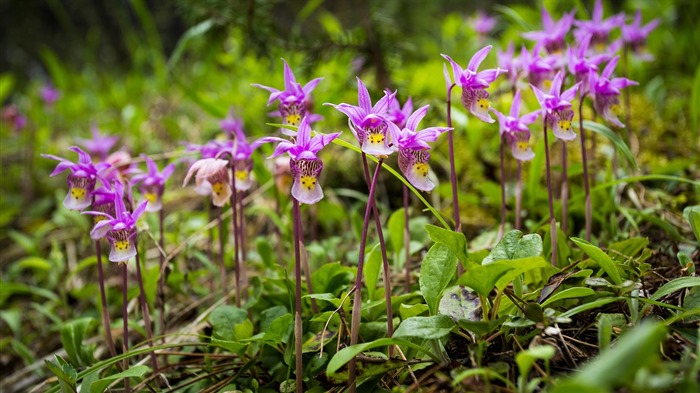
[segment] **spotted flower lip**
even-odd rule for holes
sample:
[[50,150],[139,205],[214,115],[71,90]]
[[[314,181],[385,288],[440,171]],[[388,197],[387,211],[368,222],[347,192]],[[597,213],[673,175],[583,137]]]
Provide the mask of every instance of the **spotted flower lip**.
[[[270,92],[270,94],[267,105],[271,105],[274,101],[279,101],[279,112],[274,112],[270,114],[282,117],[284,123],[295,126],[299,125],[302,118],[306,116],[311,105],[311,93],[323,78],[315,78],[303,86],[296,81],[294,74],[286,61],[282,59],[284,66],[284,90],[280,90],[275,88],[258,84],[252,84],[252,86],[261,88]],[[311,116],[310,120],[318,120],[321,116]]]
[[601,63],[609,60],[610,56],[607,54],[600,54],[589,56],[588,51],[591,38],[591,35],[587,35],[574,47],[569,47],[568,52],[568,69],[571,74],[575,76],[576,80],[583,82],[581,87],[584,92],[588,92],[588,77],[589,73],[598,71],[598,67]]
[[530,133],[528,126],[534,122],[540,114],[541,111],[533,111],[520,117],[521,99],[521,91],[517,90],[512,102],[509,115],[504,114],[495,110],[499,122],[500,134],[510,146],[513,156],[520,161],[528,161],[534,158],[534,154],[529,143]]
[[124,205],[124,186],[119,182],[115,182],[114,189],[116,196],[114,199],[114,215],[100,211],[88,211],[83,213],[105,218],[96,223],[90,234],[93,239],[107,238],[111,245],[111,250],[109,256],[109,260],[113,262],[125,262],[136,255],[135,239],[136,237],[136,223],[146,209],[148,201],[144,201],[136,207],[133,212],[129,212]]
[[230,174],[228,170],[229,161],[215,158],[205,158],[194,162],[189,169],[183,182],[183,187],[185,187],[193,175],[195,175],[196,185],[195,191],[201,195],[212,195],[214,205],[220,207],[226,204],[232,192],[230,185]]
[[231,144],[230,152],[233,160],[234,172],[236,179],[235,186],[238,191],[248,191],[252,185],[251,171],[253,167],[251,158],[253,151],[261,144],[257,143],[249,144],[243,128],[243,121],[235,118],[231,111],[228,117],[221,122],[221,126],[234,140]]
[[594,99],[594,106],[599,114],[609,122],[617,127],[624,128],[625,126],[619,119],[620,108],[619,101],[619,97],[622,89],[629,86],[638,85],[638,82],[623,77],[613,78],[612,76],[619,59],[619,55],[610,60],[599,76],[596,72],[590,72],[588,81],[590,92]]
[[395,142],[394,148],[398,151],[399,159],[398,157],[399,166],[406,179],[416,188],[423,191],[431,191],[435,185],[428,177],[430,167],[428,163],[430,156],[430,146],[427,142],[435,142],[441,133],[452,130],[452,128],[446,127],[430,127],[420,130],[417,129],[420,122],[425,116],[429,108],[429,104],[418,109],[409,116],[403,129],[394,123],[389,123],[389,128]]
[[92,139],[76,138],[76,141],[84,147],[91,155],[103,160],[107,158],[111,150],[119,140],[119,136],[112,136],[101,133],[97,125],[93,124],[91,127]]
[[441,53],[441,56],[450,62],[453,72],[454,82],[462,87],[462,102],[467,109],[475,116],[484,122],[491,123],[495,121],[489,114],[490,102],[488,99],[489,95],[485,90],[501,73],[505,73],[508,71],[500,68],[486,70],[478,72],[477,70],[492,48],[492,46],[488,45],[476,52],[471,59],[466,69],[464,69],[451,58],[447,55]]
[[373,105],[368,91],[366,87],[358,76],[358,106],[351,105],[346,103],[337,104],[327,103],[323,105],[329,105],[348,116],[350,129],[360,144],[363,152],[367,154],[379,156],[385,156],[391,154],[393,151],[391,147],[392,143],[388,128],[387,112],[391,103],[395,98],[396,92],[385,91],[384,96]]
[[534,92],[541,107],[541,112],[547,123],[551,127],[554,134],[557,138],[563,141],[571,141],[577,137],[572,128],[572,120],[575,113],[571,109],[571,102],[575,97],[578,90],[582,82],[578,82],[573,86],[562,93],[560,93],[564,77],[564,73],[560,72],[553,79],[549,94],[543,92],[533,85],[530,85]]
[[308,118],[304,117],[300,123],[295,142],[276,137],[265,137],[255,141],[254,145],[273,142],[279,142],[270,158],[275,158],[286,153],[290,158],[290,167],[293,177],[293,181],[291,193],[293,197],[303,204],[315,204],[323,198],[323,192],[319,183],[319,177],[323,167],[323,163],[317,156],[318,152],[340,135],[340,133],[324,134],[317,133],[311,138],[311,129]]
[[563,50],[566,46],[566,35],[570,30],[574,22],[575,10],[569,13],[564,13],[559,21],[554,21],[546,8],[542,7],[541,10],[543,30],[523,33],[522,36],[527,39],[535,41],[543,45],[547,52],[551,54]]
[[174,164],[169,164],[163,168],[162,172],[158,170],[156,163],[151,158],[144,154],[141,155],[147,165],[147,173],[141,173],[137,174],[131,178],[133,184],[140,184],[140,190],[142,194],[149,203],[146,208],[146,212],[156,212],[162,210],[162,196],[164,192],[165,183],[172,174],[175,168]]
[[591,43],[596,47],[602,46],[608,43],[610,32],[614,29],[619,27],[624,24],[625,18],[624,12],[612,16],[606,19],[603,19],[603,7],[602,0],[596,0],[591,20],[587,21],[575,20],[574,23],[577,28],[574,32],[575,38],[580,41],[588,34],[592,35]]
[[47,154],[40,155],[60,162],[49,176],[54,176],[67,170],[72,171],[68,178],[69,191],[63,202],[65,207],[72,210],[83,210],[91,204],[92,196],[97,179],[101,177],[112,165],[104,163],[93,164],[89,154],[76,146],[72,146],[68,150],[78,153],[79,159],[78,163],[74,163],[66,159]]

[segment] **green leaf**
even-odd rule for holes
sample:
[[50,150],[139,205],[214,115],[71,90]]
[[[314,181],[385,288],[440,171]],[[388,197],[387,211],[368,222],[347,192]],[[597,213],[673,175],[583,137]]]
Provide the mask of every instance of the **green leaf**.
[[195,38],[203,35],[213,27],[214,23],[212,19],[208,19],[189,28],[180,38],[177,43],[167,63],[168,70],[172,70],[181,57],[188,43]]
[[60,388],[63,393],[75,393],[77,390],[76,382],[78,378],[78,374],[74,367],[64,359],[58,355],[54,355],[54,361],[44,360],[45,364],[50,371],[58,378]]
[[629,258],[633,258],[638,254],[648,245],[649,241],[647,238],[635,237],[611,244],[607,247],[608,253],[612,259],[622,262],[625,262]]
[[303,353],[318,352],[321,348],[327,344],[336,336],[337,332],[329,330],[325,330],[313,335],[303,343]]
[[398,345],[416,350],[416,351],[429,356],[438,363],[439,359],[435,355],[423,347],[406,340],[395,338],[383,338],[371,342],[353,345],[342,349],[336,353],[330,361],[326,370],[327,374],[332,374],[336,372],[353,358],[359,354],[370,349],[392,345]]
[[527,378],[527,376],[534,363],[538,360],[549,360],[556,354],[556,349],[550,345],[542,345],[533,347],[521,352],[516,355],[516,361],[519,371],[521,377]]
[[88,329],[94,320],[91,318],[82,318],[66,323],[61,329],[61,341],[65,350],[73,364],[81,366],[86,366],[92,363],[92,356],[83,349],[83,340]]
[[568,310],[560,315],[559,317],[564,318],[569,318],[581,312],[586,311],[597,308],[610,303],[627,299],[623,297],[607,297],[588,302],[581,305]]
[[387,224],[389,233],[389,238],[391,246],[393,251],[397,253],[401,252],[404,246],[404,234],[406,222],[405,217],[405,212],[404,208],[400,208],[392,213],[389,219]]
[[455,325],[454,321],[449,317],[445,315],[434,315],[424,317],[418,316],[407,319],[402,322],[393,334],[394,338],[410,337],[414,338],[431,339],[440,339],[450,334]]
[[0,102],[4,102],[11,92],[14,87],[15,81],[14,77],[9,73],[0,74]]
[[622,283],[622,279],[614,261],[604,252],[599,247],[595,246],[583,239],[572,236],[571,240],[599,265],[609,276],[614,284],[618,285]]
[[605,389],[614,387],[634,376],[640,368],[654,360],[654,356],[659,350],[659,344],[666,338],[666,330],[663,324],[656,322],[645,322],[623,334],[614,346],[602,351],[598,357],[583,366],[573,378],[575,382],[594,387]]
[[236,341],[236,336],[234,330],[235,325],[239,324],[247,320],[247,312],[244,310],[234,306],[228,305],[223,305],[215,309],[209,316],[209,321],[213,327],[213,335],[224,340],[231,341]]
[[593,295],[597,292],[589,288],[583,287],[571,287],[573,288],[568,288],[554,295],[542,303],[541,306],[544,307],[556,301],[565,299],[576,298],[584,297]]
[[[613,144],[618,152],[622,153],[623,157],[627,160],[633,170],[638,170],[638,167],[633,155],[629,148],[620,136],[605,125],[588,120],[583,120],[584,130],[589,130],[608,138]],[[573,127],[578,129],[578,122],[574,122]]]
[[431,240],[436,243],[440,243],[446,245],[457,257],[463,263],[469,260],[467,249],[467,240],[463,233],[438,227],[433,225],[425,225],[425,228]]
[[90,393],[100,393],[104,392],[107,387],[112,383],[119,380],[126,378],[140,378],[147,374],[150,370],[150,368],[144,365],[137,365],[130,368],[124,371],[98,380],[92,383],[90,387]]
[[421,303],[417,304],[409,305],[404,304],[400,304],[399,311],[400,316],[402,320],[404,320],[421,314],[428,311],[428,305]]
[[425,299],[430,311],[432,315],[436,314],[441,293],[449,284],[456,271],[457,263],[457,258],[447,245],[436,243],[429,250],[426,254],[421,265],[419,283],[422,294]]
[[272,321],[265,333],[263,339],[272,343],[277,344],[281,343],[286,342],[291,333],[293,329],[293,324],[294,318],[292,314],[288,313],[278,317]]
[[690,225],[693,232],[695,236],[697,241],[700,242],[700,204],[695,206],[690,206],[686,207],[683,211],[683,215]]
[[[690,107],[691,121],[693,130],[697,130],[700,126],[700,66],[698,66],[695,73],[691,95],[689,109]],[[700,241],[700,237],[698,237],[699,242]],[[697,137],[697,131],[696,134]]]
[[692,287],[700,286],[700,277],[682,277],[673,280],[665,284],[658,289],[650,298],[652,300],[658,300],[663,297],[679,290]]
[[439,313],[450,317],[455,322],[462,320],[477,321],[481,320],[483,313],[479,296],[476,292],[462,286],[456,286],[445,292],[440,301],[439,308]]
[[541,256],[537,256],[533,257],[530,257],[518,259],[497,261],[497,262],[491,264],[499,264],[513,268],[504,273],[497,281],[495,285],[500,291],[507,286],[517,277],[526,272],[537,269],[545,269],[548,271],[556,271],[556,268],[552,267],[550,263]]
[[382,267],[382,258],[380,244],[377,243],[370,252],[366,260],[364,269],[363,270],[365,285],[367,289],[370,299],[374,299],[374,294],[376,290],[380,272]]
[[541,237],[537,234],[531,234],[523,236],[522,232],[518,230],[512,230],[504,235],[497,245],[493,248],[491,252],[481,263],[485,265],[496,261],[517,259],[538,256],[542,255],[543,246]]
[[463,286],[471,288],[482,296],[486,297],[495,286],[497,281],[514,267],[499,263],[493,263],[486,265],[478,265],[469,269],[459,278],[458,283]]

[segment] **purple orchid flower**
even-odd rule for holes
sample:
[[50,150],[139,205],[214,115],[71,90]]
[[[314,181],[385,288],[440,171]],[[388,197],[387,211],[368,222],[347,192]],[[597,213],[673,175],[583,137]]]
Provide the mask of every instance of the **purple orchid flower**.
[[111,246],[111,250],[109,256],[109,260],[113,262],[125,262],[136,255],[135,239],[137,231],[136,226],[137,221],[146,209],[148,201],[146,200],[137,206],[133,213],[127,210],[124,203],[124,186],[119,182],[115,182],[114,188],[116,195],[114,199],[114,215],[100,211],[90,211],[82,213],[106,217],[96,223],[90,234],[93,239],[99,239],[106,236]]
[[505,138],[511,149],[512,154],[518,161],[528,161],[534,158],[534,153],[531,148],[529,141],[531,135],[528,126],[536,120],[541,111],[539,110],[520,116],[521,100],[521,93],[518,89],[513,98],[509,116],[494,110],[499,121],[500,131],[500,135]]
[[323,198],[323,192],[319,183],[320,174],[323,168],[323,163],[317,156],[318,152],[340,135],[340,133],[320,134],[311,137],[311,129],[308,118],[304,117],[301,122],[294,142],[276,137],[267,137],[257,140],[253,145],[272,142],[279,142],[270,158],[274,158],[286,153],[290,156],[290,167],[293,178],[291,193],[294,198],[301,203],[308,204],[315,204]]
[[514,55],[514,48],[512,40],[505,51],[497,50],[497,59],[499,66],[504,67],[508,74],[508,78],[512,86],[515,86],[517,82],[519,70],[522,66],[519,58]]
[[[400,129],[405,127],[407,120],[413,112],[413,108],[412,97],[407,98],[402,108],[397,98],[395,98],[390,102],[386,117],[388,120],[398,126]],[[391,91],[385,89],[385,94],[390,95]]]
[[60,91],[53,86],[53,85],[49,83],[43,87],[40,91],[40,97],[46,106],[52,106],[60,97]]
[[648,35],[659,25],[660,21],[657,19],[652,20],[647,25],[642,26],[642,20],[641,13],[638,9],[635,14],[634,20],[630,25],[622,24],[621,27],[621,37],[624,43],[630,47],[637,57],[643,60],[650,61],[654,59],[654,56],[644,51]]
[[530,85],[534,92],[541,107],[541,112],[545,119],[552,129],[555,136],[563,141],[572,141],[576,136],[572,129],[572,120],[575,112],[571,109],[571,102],[575,97],[581,83],[581,81],[562,93],[561,92],[564,74],[560,71],[553,79],[549,94],[543,92],[535,86]]
[[626,78],[611,78],[620,57],[616,56],[609,62],[603,70],[600,76],[595,72],[589,73],[589,83],[590,91],[594,99],[594,107],[599,114],[609,122],[618,127],[623,128],[626,126],[619,120],[621,109],[619,102],[619,96],[621,93],[621,89],[638,84],[639,83]]
[[119,139],[119,137],[106,135],[101,134],[99,129],[94,123],[91,127],[92,139],[75,138],[77,142],[85,147],[85,150],[95,157],[102,161],[106,160],[111,150]]
[[527,77],[530,84],[542,89],[546,81],[550,81],[554,75],[555,61],[552,56],[542,57],[540,56],[541,44],[536,44],[531,54],[524,45],[521,49],[520,62],[523,71]]
[[183,187],[185,187],[193,175],[195,175],[196,185],[195,191],[200,195],[212,195],[214,205],[220,207],[227,203],[232,192],[230,185],[230,173],[228,170],[229,161],[216,158],[204,158],[193,163],[189,169],[183,182]]
[[141,156],[147,164],[147,173],[143,173],[137,174],[131,178],[133,184],[137,184],[141,183],[140,190],[145,199],[149,202],[146,208],[146,212],[156,212],[162,210],[162,196],[164,192],[165,183],[174,171],[175,167],[172,163],[163,168],[162,172],[159,171],[155,162],[145,154],[141,154]]
[[451,63],[455,83],[459,84],[462,88],[462,103],[472,114],[484,122],[491,123],[495,121],[489,114],[490,105],[489,94],[485,89],[501,74],[508,71],[499,68],[486,70],[477,73],[478,67],[488,54],[493,46],[488,45],[475,53],[468,64],[467,68],[463,69],[451,58],[443,53],[441,56]]
[[543,30],[523,33],[522,36],[527,39],[535,41],[543,46],[549,54],[562,52],[566,46],[566,36],[574,22],[575,10],[569,13],[565,13],[559,21],[554,22],[546,8],[542,7],[541,12],[542,18]]
[[395,143],[395,147],[398,151],[398,161],[400,169],[408,181],[416,188],[423,191],[431,191],[435,185],[428,177],[430,169],[428,162],[430,157],[430,146],[427,142],[435,142],[441,133],[453,129],[446,127],[430,127],[417,131],[418,125],[427,113],[429,105],[425,105],[414,112],[408,117],[403,128],[393,123],[389,123],[390,131],[393,135]]
[[63,202],[65,207],[72,210],[82,210],[91,205],[93,191],[94,191],[97,179],[102,177],[102,174],[112,165],[104,163],[93,164],[89,154],[85,152],[76,146],[68,148],[79,155],[79,160],[77,164],[67,160],[53,155],[45,154],[40,155],[60,162],[50,176],[54,176],[66,170],[70,170],[71,172],[67,179],[69,190]]
[[368,90],[358,76],[358,106],[342,103],[337,105],[329,103],[323,105],[329,105],[348,116],[350,129],[359,142],[363,152],[367,154],[379,156],[386,156],[392,153],[392,145],[391,136],[388,132],[388,126],[387,111],[396,94],[385,91],[385,95],[373,106],[371,100]]
[[252,185],[251,170],[252,172],[253,164],[251,157],[253,152],[260,144],[249,144],[243,129],[243,122],[234,118],[231,111],[229,116],[220,123],[222,127],[234,140],[231,146],[232,157],[234,166],[234,171],[236,178],[235,188],[240,191],[248,191]]
[[268,101],[268,106],[278,99],[279,103],[279,112],[272,114],[282,117],[284,124],[295,126],[299,125],[302,118],[308,115],[314,122],[322,117],[311,114],[310,109],[312,103],[310,94],[313,90],[323,78],[315,78],[302,87],[301,84],[297,83],[294,74],[286,61],[282,59],[284,63],[284,90],[279,90],[274,88],[258,84],[251,85],[267,90],[271,93]]
[[[116,191],[112,186],[113,182],[109,181],[109,185],[103,185],[95,189],[93,193],[92,209],[97,212],[104,213],[111,216],[115,216],[115,205],[117,197],[118,197]],[[103,215],[93,215],[95,224],[103,220],[108,219]],[[120,181],[116,180],[115,183]]]
[[586,35],[580,43],[575,47],[569,47],[568,52],[568,70],[575,77],[576,81],[582,82],[582,86],[581,88],[583,92],[588,92],[588,77],[591,72],[598,72],[598,66],[603,62],[609,60],[609,55],[603,54],[588,56],[588,49],[591,37],[590,35]]
[[612,30],[619,27],[624,24],[625,18],[624,12],[612,16],[603,20],[603,7],[602,0],[596,0],[592,15],[591,21],[581,21],[577,20],[573,22],[577,27],[574,34],[577,41],[582,41],[586,35],[591,35],[591,43],[596,51],[600,52],[604,52],[606,46],[609,42],[609,35]]
[[219,122],[220,127],[226,132],[227,136],[231,139],[235,139],[239,131],[242,132],[244,124],[242,119],[236,117],[233,109],[230,109],[226,117]]
[[479,35],[484,36],[489,34],[493,30],[496,25],[497,21],[495,17],[491,17],[484,12],[480,10],[471,18],[468,21],[474,31]]
[[190,143],[186,143],[186,151],[198,151],[200,154],[202,159],[215,158],[219,156],[223,153],[228,151],[232,148],[233,142],[231,141],[225,141],[211,140],[202,145],[192,144]]

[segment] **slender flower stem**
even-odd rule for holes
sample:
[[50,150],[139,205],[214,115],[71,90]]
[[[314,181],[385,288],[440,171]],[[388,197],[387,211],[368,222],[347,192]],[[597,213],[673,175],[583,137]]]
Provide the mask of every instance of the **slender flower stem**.
[[[379,172],[383,163],[383,159],[379,158],[374,174],[371,181],[368,197],[368,201],[364,217],[359,253],[358,262],[355,285],[355,290],[351,321],[351,338],[350,345],[354,345],[358,343],[361,318],[361,312],[362,300],[361,291],[363,283],[363,272],[367,233],[369,224],[369,217],[372,210],[372,200],[373,202]],[[355,380],[356,378],[356,362],[354,357],[349,364],[349,384],[350,392],[356,392]]]
[[[311,277],[311,273],[308,261],[308,255],[304,246],[304,234],[301,225],[302,220],[301,216],[301,212],[299,210],[299,220],[298,218],[299,225],[298,236],[296,241],[299,245],[300,251],[302,268],[304,276],[307,286],[307,292],[310,294],[314,293],[313,288]],[[311,302],[312,310],[317,315],[319,311],[315,298],[310,298]]]
[[[139,296],[144,322],[146,332],[150,347],[154,346],[153,334],[148,306],[144,287],[139,254],[137,240],[135,237],[134,241],[136,249],[136,253],[135,258],[137,279],[140,291]],[[151,361],[153,366],[154,374],[159,374],[159,369],[158,362],[154,351],[150,352]]]
[[301,281],[301,262],[300,251],[301,231],[300,212],[299,203],[296,199],[292,197],[293,205],[293,222],[294,242],[295,264],[295,330],[295,346],[296,368],[296,393],[303,393],[303,360],[302,356],[303,349],[302,347],[303,329],[301,316],[302,306],[301,298],[302,294]]
[[235,167],[233,158],[232,156],[230,161],[231,179],[231,196],[230,202],[232,209],[232,225],[234,241],[234,268],[235,276],[236,306],[241,307],[241,286],[240,275],[239,252],[239,232],[237,222],[237,201],[236,178]]
[[408,187],[404,183],[403,188],[404,218],[405,221],[404,232],[405,268],[405,285],[406,293],[411,293],[411,272],[410,249],[410,229],[409,222],[410,218],[409,209],[409,191]]
[[497,237],[499,242],[502,237],[505,231],[506,211],[506,197],[505,182],[504,153],[505,146],[504,140],[505,136],[501,134],[500,139],[500,175],[501,197],[501,220]]
[[581,147],[583,170],[583,178],[585,194],[585,216],[586,240],[590,241],[591,237],[592,219],[592,208],[591,204],[589,180],[587,159],[585,137],[585,130],[583,124],[583,106],[586,93],[580,95],[579,110],[579,124]]
[[[383,277],[385,289],[385,297],[387,321],[387,337],[393,337],[393,318],[391,296],[392,291],[391,286],[390,269],[386,250],[386,246],[381,223],[381,219],[379,215],[375,200],[373,199],[367,201],[371,206],[381,250],[383,267]],[[362,154],[365,179],[368,185],[370,184],[370,176],[369,167],[367,161],[366,154]],[[389,357],[393,356],[393,347],[389,346]],[[372,181],[376,183],[376,180],[372,179]],[[378,172],[374,174],[377,176]]]
[[553,197],[551,179],[551,171],[549,149],[548,142],[547,115],[543,116],[544,130],[544,142],[546,166],[546,177],[548,193],[549,212],[550,224],[551,252],[551,264],[556,267],[557,259],[557,249],[556,239],[557,235],[556,230],[556,222],[553,205]]
[[238,205],[239,222],[238,226],[239,232],[240,259],[241,267],[241,279],[243,283],[244,289],[244,296],[248,285],[247,268],[247,254],[246,247],[245,228],[244,207],[244,203],[245,191],[241,191],[238,199],[239,207]]
[[[283,239],[281,229],[279,225],[274,225],[274,229],[277,240],[276,245],[277,259],[280,264],[284,265],[283,250]],[[281,212],[280,193],[275,180],[273,188],[274,191],[275,209],[276,216],[281,219]],[[278,166],[276,163],[274,169],[275,172],[274,177],[281,176],[278,172]]]
[[218,221],[219,243],[219,270],[221,291],[223,296],[226,297],[227,291],[226,284],[227,280],[226,275],[226,271],[224,258],[225,254],[224,238],[223,217],[223,207],[218,209],[219,214]]
[[111,332],[111,326],[104,282],[104,275],[102,261],[102,254],[101,250],[100,239],[95,239],[95,243],[97,262],[101,304],[102,308],[102,319],[105,331],[105,335],[107,340],[107,344],[112,357],[116,357],[116,351]]
[[561,198],[562,209],[561,228],[566,235],[568,227],[568,196],[569,192],[568,179],[567,152],[567,145],[565,141],[562,141],[562,167]]
[[[122,306],[123,328],[123,340],[122,353],[126,354],[128,351],[129,329],[128,324],[128,296],[127,292],[128,286],[128,277],[127,262],[120,263],[122,270]],[[126,393],[130,393],[129,379],[128,377],[124,379],[124,388]],[[123,361],[123,370],[127,370],[129,367],[129,359],[125,358]]]
[[517,160],[517,171],[516,194],[516,212],[515,225],[515,229],[521,229],[521,216],[522,194],[522,162],[519,160]]
[[[207,254],[210,262],[214,260],[214,255],[213,248],[212,244],[214,240],[214,228],[210,227],[208,231],[209,240],[207,243]],[[207,212],[208,222],[212,221],[214,216],[212,210],[212,204],[207,202]],[[210,291],[215,293],[215,280],[210,280],[209,283]]]
[[[451,95],[452,89],[457,85],[453,84],[447,89],[447,97],[446,101],[447,111],[447,125],[450,129],[448,132],[448,142],[450,166],[450,177],[452,189],[452,197],[453,209],[455,224],[455,232],[461,232],[461,220],[460,216],[456,173],[454,153],[454,142],[451,113]],[[464,272],[464,268],[462,264],[463,260],[458,262],[457,273],[460,277]]]
[[167,261],[164,254],[164,209],[159,210],[159,242],[160,248],[159,257],[159,276],[157,294],[157,303],[160,309],[159,311],[160,333],[163,337],[163,343],[165,343],[165,339],[164,335],[166,331],[165,312],[165,296],[164,291],[167,272]]

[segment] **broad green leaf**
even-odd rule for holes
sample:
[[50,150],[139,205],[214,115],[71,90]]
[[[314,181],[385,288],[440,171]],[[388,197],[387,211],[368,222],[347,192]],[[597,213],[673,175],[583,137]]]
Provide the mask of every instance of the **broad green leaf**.
[[398,338],[407,337],[429,339],[439,339],[449,335],[455,325],[454,321],[449,317],[445,315],[434,315],[425,317],[417,316],[404,320],[394,332],[393,337]]
[[481,263],[485,265],[500,260],[508,260],[539,256],[542,255],[543,247],[541,237],[537,234],[531,234],[523,236],[522,232],[518,230],[512,230],[504,235],[497,245],[493,248],[491,252]]
[[242,323],[247,319],[247,312],[244,310],[234,306],[228,305],[223,305],[215,309],[209,316],[209,320],[213,327],[213,335],[227,341],[236,341],[236,336],[234,330],[235,325]]
[[491,264],[475,266],[469,269],[459,278],[458,283],[463,286],[471,288],[481,295],[486,297],[496,285],[496,282],[514,267],[499,263],[491,263]]
[[449,284],[456,271],[457,265],[457,256],[451,251],[449,247],[441,243],[435,243],[426,254],[421,265],[419,283],[422,294],[426,301],[432,315],[436,314],[441,293]]
[[422,346],[418,345],[406,340],[395,338],[383,338],[371,342],[353,345],[342,349],[335,354],[329,363],[326,371],[329,375],[335,373],[352,359],[359,354],[374,348],[385,347],[391,345],[397,345],[413,349],[421,353],[430,356],[435,362],[440,361],[436,356]]
[[380,272],[382,268],[382,258],[380,245],[378,242],[372,249],[367,257],[363,271],[365,285],[367,289],[370,299],[374,299],[374,294],[377,288]]
[[663,297],[667,295],[682,289],[687,288],[693,287],[700,286],[700,277],[682,277],[673,280],[665,284],[658,289],[650,298],[652,300],[658,300]]
[[84,350],[83,341],[87,331],[94,320],[91,318],[82,318],[66,323],[61,329],[61,341],[65,350],[73,364],[81,366],[88,366],[92,361],[92,356]]
[[629,258],[633,258],[638,254],[648,245],[649,241],[647,238],[635,237],[611,244],[607,247],[609,256],[614,260],[625,262]]
[[432,241],[436,243],[440,243],[446,245],[457,257],[463,263],[469,260],[467,252],[467,240],[463,233],[457,232],[432,225],[425,225],[425,228]]
[[285,306],[278,305],[268,308],[264,310],[260,313],[260,332],[267,332],[270,327],[274,322],[274,321],[288,313]]
[[473,368],[461,372],[455,376],[452,382],[452,386],[458,386],[464,379],[476,376],[483,377],[490,379],[495,379],[500,381],[507,385],[514,391],[515,387],[512,382],[497,372],[491,369],[485,368]]
[[354,269],[342,265],[338,262],[326,263],[312,273],[312,279],[314,291],[317,293],[338,293],[350,283],[354,274]]
[[92,383],[90,387],[90,393],[102,393],[112,382],[126,378],[140,378],[147,374],[150,370],[150,368],[144,365],[138,365],[129,368],[125,371],[100,379]]
[[697,241],[700,242],[700,204],[695,206],[690,206],[686,207],[683,211],[683,215],[690,225],[693,232],[695,236]]
[[626,380],[633,377],[639,369],[653,361],[659,350],[659,344],[666,338],[666,330],[663,324],[656,322],[646,322],[630,330],[621,336],[613,346],[601,352],[598,357],[583,366],[572,379],[578,383],[604,389],[614,387]]
[[[611,141],[615,147],[617,151],[623,155],[630,165],[632,169],[636,171],[638,167],[633,155],[629,148],[620,136],[605,125],[588,120],[584,120],[583,123],[584,129],[588,131],[592,131],[605,137]],[[578,129],[578,122],[574,122],[573,127]]]
[[421,314],[428,311],[428,305],[421,303],[417,304],[409,305],[404,304],[400,304],[399,311],[400,316],[402,320],[404,320]]
[[527,378],[527,376],[534,363],[538,360],[550,360],[555,355],[556,351],[554,347],[550,345],[541,345],[532,347],[524,351],[520,352],[516,355],[516,361],[519,371],[521,377]]
[[693,276],[695,273],[695,265],[694,263],[688,254],[680,250],[677,254],[678,261],[682,267],[682,269],[685,273],[687,275]]
[[317,352],[320,351],[321,347],[327,344],[335,337],[337,333],[336,331],[326,330],[313,335],[303,343],[303,353]]
[[588,302],[581,305],[568,310],[560,315],[559,317],[564,318],[569,318],[581,312],[586,311],[600,307],[607,304],[627,299],[623,297],[607,297]]
[[58,355],[54,355],[54,361],[46,360],[44,362],[47,367],[58,379],[60,388],[63,393],[72,393],[76,392],[76,382],[78,378],[78,374],[74,367],[64,359]]
[[554,295],[542,303],[542,308],[556,301],[565,299],[576,298],[584,297],[594,295],[595,291],[589,288],[581,287],[571,287],[573,288],[568,288]]
[[556,268],[552,267],[550,263],[541,256],[533,256],[535,257],[530,257],[508,260],[503,260],[492,263],[507,266],[512,268],[504,273],[497,281],[495,285],[500,291],[507,286],[517,277],[526,272],[536,269],[545,269],[553,271],[556,271]]
[[389,218],[387,225],[389,233],[389,238],[392,249],[395,253],[402,252],[404,245],[404,234],[406,222],[405,217],[405,212],[404,208],[400,208],[393,212]]
[[294,324],[293,323],[294,319],[293,314],[287,313],[283,315],[278,317],[271,322],[265,333],[263,337],[264,340],[277,344],[282,343],[286,341],[290,335],[293,329]]
[[481,320],[483,314],[480,299],[476,292],[462,286],[456,286],[446,291],[440,300],[439,309],[439,313],[450,317],[453,321],[457,322],[461,320],[477,321]]
[[622,279],[615,263],[608,255],[599,248],[595,246],[583,239],[572,236],[571,240],[577,245],[603,269],[608,275],[614,284],[618,285],[622,283]]

